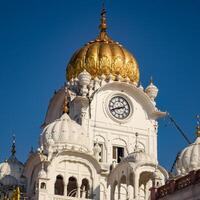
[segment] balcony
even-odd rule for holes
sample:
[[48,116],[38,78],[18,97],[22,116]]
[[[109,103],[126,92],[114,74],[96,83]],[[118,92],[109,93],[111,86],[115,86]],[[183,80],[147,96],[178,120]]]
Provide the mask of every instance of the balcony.
[[46,193],[40,193],[39,197],[40,195],[39,199],[43,199],[43,198],[47,199],[56,200],[95,200],[93,198],[89,198],[75,197],[66,196],[56,195],[44,194]]

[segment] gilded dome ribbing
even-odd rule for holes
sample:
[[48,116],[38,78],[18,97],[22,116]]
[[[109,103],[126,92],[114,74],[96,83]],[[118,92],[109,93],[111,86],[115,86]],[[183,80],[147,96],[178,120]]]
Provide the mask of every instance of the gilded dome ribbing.
[[99,27],[100,29],[100,34],[95,40],[88,43],[83,47],[75,52],[68,64],[67,71],[67,79],[70,80],[78,76],[78,74],[85,70],[90,73],[93,78],[103,75],[103,74],[107,76],[111,74],[115,77],[119,75],[123,78],[129,78],[131,82],[138,83],[139,79],[139,69],[136,60],[131,53],[121,46],[118,42],[114,42],[108,35],[106,32],[107,26],[106,24],[105,9],[103,9],[101,15],[101,23]]

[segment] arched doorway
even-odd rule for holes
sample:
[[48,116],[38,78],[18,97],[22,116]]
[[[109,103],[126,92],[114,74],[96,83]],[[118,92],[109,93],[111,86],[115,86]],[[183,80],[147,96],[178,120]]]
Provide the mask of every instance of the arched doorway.
[[56,181],[54,187],[54,191],[55,195],[64,195],[64,184],[63,177],[60,175],[59,174],[56,178]]
[[85,177],[82,181],[82,183],[80,189],[80,197],[83,198],[89,198],[89,188],[90,190],[89,182]]
[[67,192],[67,196],[76,197],[77,197],[77,190],[78,186],[77,185],[77,181],[75,177],[71,177],[68,179]]

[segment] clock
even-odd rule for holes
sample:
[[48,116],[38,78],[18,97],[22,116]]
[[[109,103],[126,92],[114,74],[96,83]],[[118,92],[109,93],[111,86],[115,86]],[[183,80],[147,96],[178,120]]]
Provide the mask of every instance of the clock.
[[130,106],[128,102],[124,97],[120,96],[115,96],[110,99],[108,107],[109,107],[109,111],[113,117],[117,118],[115,119],[120,119],[122,120],[127,118],[130,114]]

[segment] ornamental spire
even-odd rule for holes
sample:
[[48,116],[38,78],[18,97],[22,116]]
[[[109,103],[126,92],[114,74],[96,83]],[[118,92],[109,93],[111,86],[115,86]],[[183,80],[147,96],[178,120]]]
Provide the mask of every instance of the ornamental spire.
[[197,137],[200,137],[200,116],[198,115],[196,116],[197,120],[196,133]]
[[103,2],[101,14],[101,18],[99,27],[100,31],[99,38],[101,40],[108,40],[108,37],[106,32],[107,28],[106,18],[106,14],[105,3]]
[[12,156],[15,156],[16,151],[15,140],[15,135],[13,135],[13,138],[11,152]]
[[101,22],[99,26],[100,32],[106,32],[107,27],[106,20],[106,13],[105,4],[104,2],[102,6],[101,17]]

